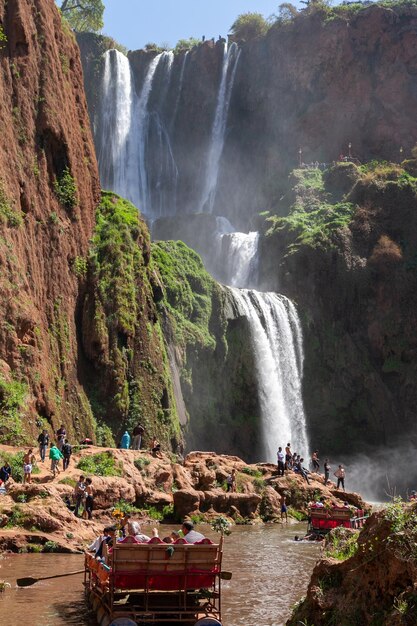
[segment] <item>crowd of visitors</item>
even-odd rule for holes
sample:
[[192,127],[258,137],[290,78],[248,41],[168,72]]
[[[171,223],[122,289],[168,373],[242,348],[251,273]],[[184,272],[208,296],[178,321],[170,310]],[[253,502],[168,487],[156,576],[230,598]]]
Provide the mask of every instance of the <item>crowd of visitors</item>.
[[[320,469],[320,462],[318,450],[312,451],[310,469],[304,466],[304,458],[296,452],[293,453],[291,449],[291,443],[287,443],[284,454],[281,445],[278,449],[277,454],[277,464],[278,476],[284,476],[286,471],[290,470],[301,475],[308,484],[310,484],[310,480],[309,476],[313,473],[321,476]],[[339,464],[337,469],[334,473],[335,478],[337,478],[337,489],[342,488],[345,492],[345,469],[343,465]],[[326,458],[323,465],[324,471],[323,481],[325,485],[329,484],[329,480],[331,469],[328,457]]]

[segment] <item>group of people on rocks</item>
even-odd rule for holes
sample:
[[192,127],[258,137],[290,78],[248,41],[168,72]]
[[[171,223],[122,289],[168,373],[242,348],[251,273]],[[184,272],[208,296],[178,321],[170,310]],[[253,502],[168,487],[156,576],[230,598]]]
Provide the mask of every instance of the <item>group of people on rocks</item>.
[[[95,558],[107,564],[111,550],[115,542],[126,540],[130,538],[138,543],[147,543],[151,541],[150,537],[142,533],[140,522],[132,520],[130,514],[125,514],[121,521],[120,526],[116,525],[107,526],[103,529],[103,533],[97,537],[88,547],[88,552],[93,553]],[[182,537],[188,543],[193,544],[203,540],[206,537],[201,533],[194,530],[194,525],[191,521],[185,520],[182,524],[181,530],[172,532],[161,540],[168,544],[174,543]],[[158,529],[153,527],[153,537],[158,537]]]
[[[312,472],[320,475],[320,462],[317,449],[312,453],[311,460],[311,471],[304,466],[304,458],[296,452],[293,453],[291,449],[291,443],[287,443],[284,452],[281,446],[277,450],[277,462],[278,476],[284,476],[286,470],[291,470],[301,475],[308,484],[310,484],[309,476]],[[337,489],[342,488],[345,492],[345,467],[341,463],[333,474],[337,479]],[[328,457],[324,462],[324,485],[328,485],[331,469]]]
[[[123,434],[120,441],[120,449],[127,449],[140,450],[142,446],[145,429],[139,422],[134,428],[131,436],[127,430]],[[156,458],[163,458],[161,450],[161,444],[156,437],[152,437],[150,446],[151,454]]]

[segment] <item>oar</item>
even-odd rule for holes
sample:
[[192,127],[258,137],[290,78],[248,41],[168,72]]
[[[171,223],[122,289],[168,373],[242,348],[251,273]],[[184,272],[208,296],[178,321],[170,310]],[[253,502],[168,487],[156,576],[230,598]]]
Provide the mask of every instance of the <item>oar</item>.
[[68,573],[45,577],[40,577],[36,578],[32,577],[19,578],[16,582],[18,587],[25,587],[30,586],[40,581],[45,580],[68,576],[84,573],[85,569]]

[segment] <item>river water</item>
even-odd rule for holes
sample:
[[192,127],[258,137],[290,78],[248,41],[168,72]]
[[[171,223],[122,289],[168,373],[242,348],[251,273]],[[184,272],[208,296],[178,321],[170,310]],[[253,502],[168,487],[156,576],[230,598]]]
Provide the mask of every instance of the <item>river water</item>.
[[[305,594],[312,569],[319,554],[319,547],[315,544],[294,541],[294,535],[304,535],[305,524],[286,527],[275,525],[234,527],[231,535],[225,538],[223,569],[234,573],[231,581],[222,581],[222,608],[223,626],[241,626],[246,623],[255,626],[283,626],[291,611],[291,606]],[[96,626],[96,621],[85,605],[82,585],[83,575],[79,575],[41,582],[27,588],[17,588],[15,584],[16,578],[28,576],[38,577],[79,570],[83,567],[83,555],[43,554],[27,554],[23,555],[6,555],[0,561],[0,578],[11,583],[13,587],[0,594],[0,626]],[[201,525],[201,530],[214,541],[219,537]],[[167,534],[173,529],[163,526],[160,530],[160,536]],[[151,531],[144,527],[144,532]]]

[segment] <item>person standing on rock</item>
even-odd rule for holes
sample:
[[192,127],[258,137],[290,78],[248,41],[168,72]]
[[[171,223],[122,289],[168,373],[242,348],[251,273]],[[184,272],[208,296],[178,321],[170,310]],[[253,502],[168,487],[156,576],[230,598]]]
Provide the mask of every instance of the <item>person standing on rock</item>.
[[59,429],[58,429],[56,433],[57,437],[57,446],[60,451],[62,451],[62,448],[64,444],[66,436],[66,430],[63,424],[62,423]]
[[79,510],[85,498],[86,492],[86,487],[85,478],[82,474],[77,482],[74,490],[75,504],[75,508],[74,513],[76,517],[79,517]]
[[125,431],[121,439],[120,448],[123,449],[129,449],[130,447],[130,443],[131,439],[129,433],[126,431]]
[[285,470],[292,469],[293,461],[292,463],[293,459],[291,448],[291,443],[287,443],[287,445],[285,448]]
[[63,470],[65,471],[69,466],[70,462],[70,458],[72,454],[72,447],[69,442],[68,439],[65,439],[65,442],[62,447],[63,461]]
[[64,458],[62,453],[54,443],[51,443],[50,446],[51,446],[49,452],[49,457],[51,460],[51,471],[53,472],[53,476],[55,479],[56,473],[60,474],[58,467],[59,461]]
[[331,467],[329,463],[329,459],[327,458],[326,457],[324,464],[324,485],[327,485],[328,481],[329,483],[329,478]]
[[335,488],[339,489],[340,485],[342,486],[344,492],[345,490],[345,470],[342,464],[338,464],[340,465],[334,474],[336,478],[337,476],[337,487]]
[[319,473],[320,466],[319,461],[318,455],[318,451],[314,451],[312,455],[312,468],[313,472],[318,473]]
[[1,468],[0,471],[0,485],[4,484],[6,488],[6,484],[12,474],[12,469],[10,465],[6,460],[4,464]]
[[236,470],[234,469],[233,468],[231,474],[227,476],[226,480],[227,488],[227,492],[230,492],[235,493],[236,491]]
[[94,489],[92,486],[92,479],[88,477],[85,482],[86,483],[85,492],[86,495],[85,504],[84,518],[91,520],[92,518],[92,514],[94,503]]
[[284,454],[281,447],[278,448],[277,456],[278,476],[284,476],[284,471],[285,467],[284,460]]
[[39,448],[40,458],[43,463],[45,460],[46,455],[46,451],[49,445],[49,436],[46,429],[43,429],[41,433],[39,435],[37,440],[39,445]]
[[23,458],[23,467],[24,473],[23,480],[23,484],[31,484],[31,477],[33,466],[35,462],[35,457],[33,454],[33,450],[30,448]]
[[132,449],[136,450],[140,450],[141,448],[142,438],[145,432],[145,431],[144,427],[140,424],[138,424],[133,430],[132,434],[133,436],[132,445]]

